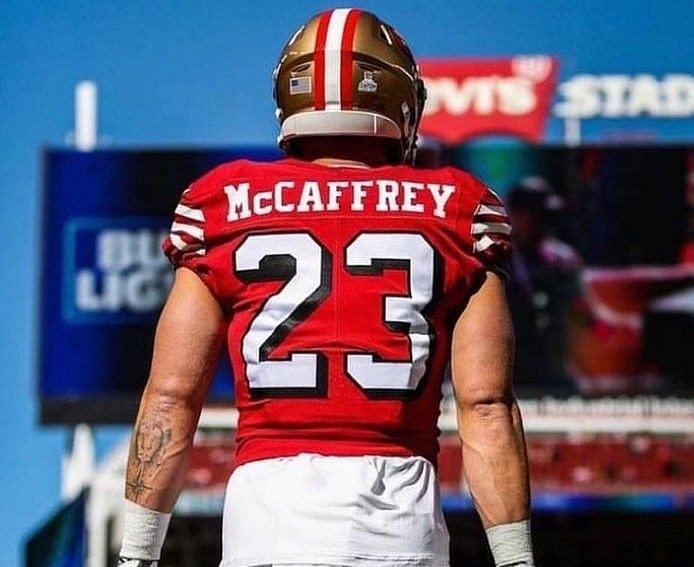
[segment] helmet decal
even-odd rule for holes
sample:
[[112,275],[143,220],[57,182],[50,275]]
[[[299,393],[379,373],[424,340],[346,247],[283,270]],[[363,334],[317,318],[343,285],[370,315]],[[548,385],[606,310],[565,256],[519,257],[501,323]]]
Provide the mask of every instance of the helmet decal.
[[376,92],[378,88],[378,84],[374,78],[374,71],[363,71],[363,79],[359,82],[358,89],[359,92]]

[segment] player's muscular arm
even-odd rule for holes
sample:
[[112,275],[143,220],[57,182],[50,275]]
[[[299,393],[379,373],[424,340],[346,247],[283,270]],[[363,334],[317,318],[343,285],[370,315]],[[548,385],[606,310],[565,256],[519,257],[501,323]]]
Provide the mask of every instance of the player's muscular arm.
[[529,494],[527,460],[520,412],[512,390],[512,371],[514,348],[514,334],[506,299],[504,282],[494,274],[488,271],[486,281],[471,299],[455,326],[452,348],[452,371],[458,411],[458,425],[463,450],[464,470],[476,508],[486,529],[527,519],[529,514]]
[[181,267],[176,273],[174,285],[163,311],[157,327],[152,364],[149,379],[143,394],[136,423],[132,437],[126,476],[126,499],[149,509],[164,512],[170,511],[180,491],[186,470],[193,437],[222,343],[224,316],[219,304],[206,287],[193,272]]

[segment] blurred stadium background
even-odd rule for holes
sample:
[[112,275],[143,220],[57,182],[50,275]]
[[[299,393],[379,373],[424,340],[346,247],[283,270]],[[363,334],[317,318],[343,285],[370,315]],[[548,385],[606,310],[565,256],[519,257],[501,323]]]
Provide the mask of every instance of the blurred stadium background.
[[[539,565],[689,565],[694,547],[694,208],[694,44],[691,40],[692,3],[643,1],[520,3],[507,1],[360,2],[400,29],[421,61],[429,93],[422,164],[452,163],[471,170],[506,198],[518,231],[510,294],[518,335],[517,388],[526,420],[534,495],[535,544]],[[2,285],[0,471],[4,510],[0,517],[1,565],[106,565],[116,551],[127,432],[147,370],[152,328],[171,276],[157,246],[181,189],[206,169],[236,156],[271,159],[277,156],[270,74],[285,37],[312,13],[335,5],[329,2],[22,2],[0,1],[0,169],[3,173],[1,241],[5,244]],[[216,565],[223,484],[232,466],[234,409],[227,368],[221,366],[203,421],[185,491],[178,505],[163,560],[164,565]],[[453,540],[453,565],[489,565],[484,539],[463,482],[449,394],[442,407],[441,477]]]

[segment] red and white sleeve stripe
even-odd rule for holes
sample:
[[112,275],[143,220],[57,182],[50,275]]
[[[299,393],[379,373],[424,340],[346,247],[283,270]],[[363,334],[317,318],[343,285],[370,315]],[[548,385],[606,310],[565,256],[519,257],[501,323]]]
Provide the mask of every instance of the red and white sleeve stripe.
[[506,211],[500,200],[493,199],[495,202],[482,202],[478,205],[473,214],[471,229],[471,234],[473,238],[473,253],[481,259],[484,264],[507,275],[511,249],[511,242],[512,228]]
[[205,218],[203,212],[200,208],[191,207],[180,202],[175,210],[174,220],[171,226],[170,232],[163,244],[163,250],[174,266],[178,267],[188,255],[204,256],[206,252],[205,243]]

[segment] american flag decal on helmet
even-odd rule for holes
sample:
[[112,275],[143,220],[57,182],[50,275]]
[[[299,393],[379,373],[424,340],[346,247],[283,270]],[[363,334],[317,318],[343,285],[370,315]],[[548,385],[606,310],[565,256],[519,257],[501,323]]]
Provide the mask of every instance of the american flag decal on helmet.
[[175,214],[168,238],[163,242],[163,249],[167,256],[171,258],[173,264],[177,265],[186,254],[193,254],[201,256],[206,254],[204,227],[205,218],[202,210],[197,208],[190,207],[180,202],[175,210]]
[[508,259],[510,255],[512,228],[506,211],[501,201],[489,190],[486,194],[490,201],[479,203],[473,214],[471,229],[471,233],[473,240],[473,253],[482,259],[485,264],[490,264],[505,275],[508,276]]
[[294,95],[297,94],[311,94],[311,76],[302,76],[300,77],[296,77],[290,78],[290,94]]

